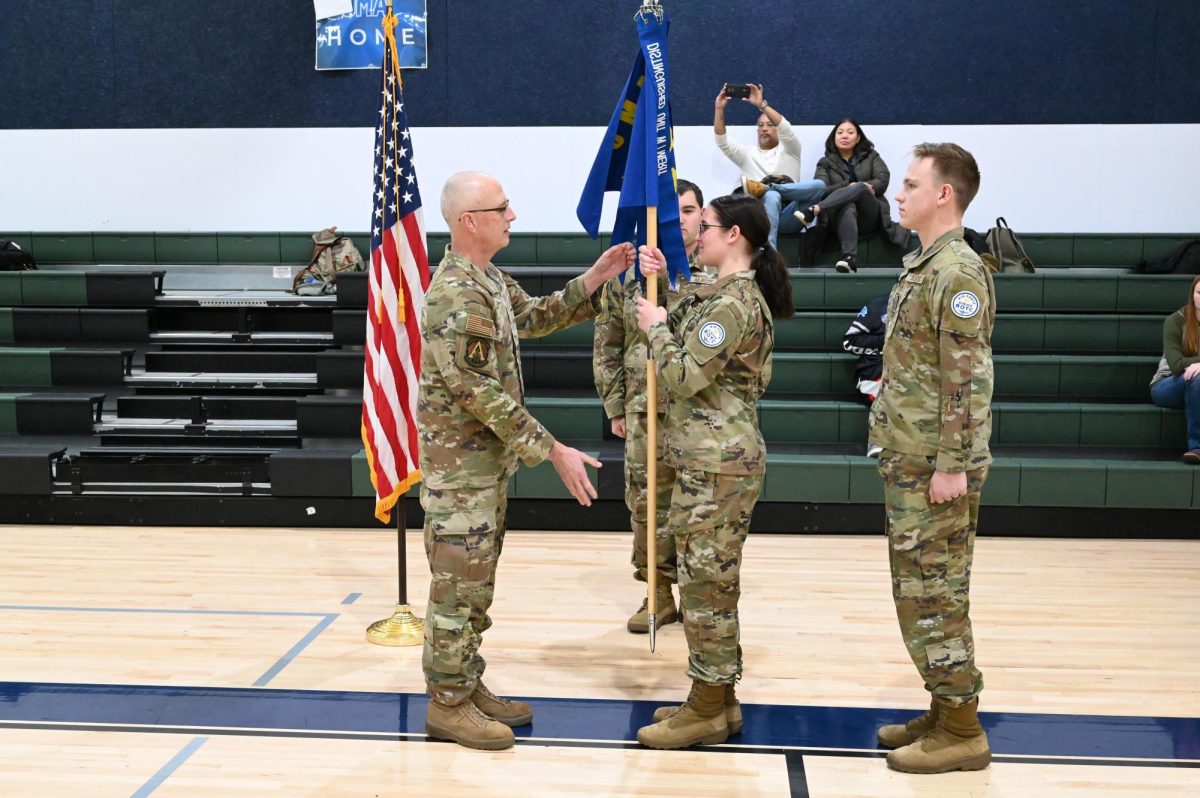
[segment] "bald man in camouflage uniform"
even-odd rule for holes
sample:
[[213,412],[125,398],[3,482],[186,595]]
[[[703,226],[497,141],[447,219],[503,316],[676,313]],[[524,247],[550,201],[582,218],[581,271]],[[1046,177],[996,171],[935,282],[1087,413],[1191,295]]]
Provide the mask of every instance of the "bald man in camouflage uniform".
[[597,307],[591,296],[603,283],[632,265],[634,250],[628,243],[609,249],[587,272],[571,281],[564,290],[543,298],[530,298],[513,279],[491,263],[493,255],[509,243],[509,226],[516,217],[498,181],[479,173],[460,173],[450,178],[442,194],[442,211],[451,230],[451,242],[426,294],[422,323],[423,339],[417,425],[420,431],[421,503],[425,513],[425,543],[432,576],[428,603],[422,664],[430,697],[426,728],[429,735],[481,749],[502,749],[513,745],[512,727],[532,722],[531,705],[497,697],[481,682],[486,663],[478,651],[482,635],[492,624],[489,613],[506,525],[507,484],[521,461],[530,466],[550,459],[571,494],[586,506],[597,496],[583,464],[601,465],[588,455],[560,443],[525,409],[518,337],[539,337],[594,317]]
[[[624,465],[626,486],[625,501],[630,511],[633,540],[631,560],[636,581],[647,583],[648,554],[647,393],[646,365],[648,354],[647,340],[637,327],[636,297],[642,296],[644,281],[636,279],[632,268],[622,281],[613,279],[604,286],[601,311],[595,323],[593,371],[597,388],[614,435],[625,439]],[[657,406],[659,421],[656,430],[656,507],[657,629],[679,619],[671,588],[677,581],[675,540],[667,524],[675,472],[663,458],[665,451],[662,416],[666,408],[666,387],[660,384]],[[694,257],[704,196],[697,185],[681,178],[677,183],[681,230],[692,276],[672,289],[666,278],[660,275],[658,290],[659,304],[669,308],[698,288],[714,281]],[[628,631],[647,634],[649,626],[646,598],[627,622]]]
[[982,769],[990,763],[990,747],[976,715],[983,679],[977,667],[969,611],[969,583],[981,492],[992,457],[989,450],[993,377],[991,338],[996,309],[991,274],[963,239],[962,215],[979,186],[979,171],[972,156],[956,144],[919,145],[897,198],[902,225],[917,232],[923,247],[905,257],[904,270],[889,299],[883,358],[883,383],[870,415],[870,444],[883,447],[878,466],[884,482],[893,596],[904,642],[931,695],[930,711],[904,724],[880,728],[879,743],[896,749],[888,754],[888,766],[905,772],[924,773]]

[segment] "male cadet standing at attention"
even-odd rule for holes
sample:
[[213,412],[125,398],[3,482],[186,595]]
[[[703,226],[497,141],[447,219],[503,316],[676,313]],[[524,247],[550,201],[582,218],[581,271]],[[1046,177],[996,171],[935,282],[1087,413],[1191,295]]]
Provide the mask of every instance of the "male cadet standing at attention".
[[431,573],[422,664],[430,697],[426,730],[431,736],[482,749],[502,749],[514,745],[511,727],[532,722],[530,704],[502,699],[491,693],[481,680],[486,663],[478,651],[482,633],[492,625],[488,612],[493,598],[497,565],[505,533],[507,483],[521,461],[531,466],[549,459],[573,497],[587,507],[597,495],[584,465],[601,466],[598,461],[557,441],[525,408],[518,338],[543,336],[595,316],[594,291],[633,264],[633,245],[615,245],[561,291],[544,298],[531,298],[490,260],[509,243],[509,226],[516,217],[499,182],[479,172],[463,172],[450,177],[442,191],[441,210],[450,228],[451,242],[426,294],[422,323],[423,346],[417,410],[420,439],[421,503],[425,513],[425,542]]
[[969,610],[969,582],[981,491],[991,459],[989,448],[993,378],[991,335],[996,314],[991,274],[963,239],[962,217],[979,188],[980,176],[974,156],[956,144],[919,144],[897,198],[901,225],[917,233],[922,248],[904,258],[904,272],[890,295],[884,345],[882,386],[870,414],[870,444],[882,447],[878,468],[883,476],[893,594],[904,642],[932,697],[929,711],[905,724],[881,727],[878,742],[894,749],[887,756],[888,766],[904,772],[931,773],[985,768],[992,758],[987,737],[977,719],[978,697],[984,684],[976,664]]
[[[642,296],[641,283],[630,269],[623,282],[615,278],[604,286],[600,313],[595,322],[593,375],[614,435],[625,440],[625,501],[630,511],[633,534],[632,563],[635,567],[634,580],[646,583],[648,563],[647,452],[647,340],[637,327],[637,297]],[[662,459],[665,448],[661,418],[665,411],[666,393],[660,384],[658,402],[656,491],[657,599],[656,629],[679,619],[671,588],[677,581],[675,540],[667,525],[675,472]],[[679,178],[677,188],[682,236],[693,278],[672,289],[665,276],[659,278],[659,304],[672,308],[677,300],[701,286],[714,281],[695,260],[703,198],[702,192],[695,184]],[[630,632],[647,633],[649,629],[646,599],[626,624]]]

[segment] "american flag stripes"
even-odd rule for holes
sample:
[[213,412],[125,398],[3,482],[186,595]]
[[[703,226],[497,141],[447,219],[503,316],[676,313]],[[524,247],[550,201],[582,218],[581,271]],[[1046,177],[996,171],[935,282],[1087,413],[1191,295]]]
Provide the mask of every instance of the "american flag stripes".
[[384,20],[385,46],[379,117],[376,129],[373,208],[363,396],[362,437],[377,498],[375,515],[381,522],[389,522],[395,501],[421,479],[418,463],[418,439],[415,413],[422,344],[419,323],[430,278],[420,195],[412,159],[411,137],[403,100],[401,77],[394,36],[395,19],[390,10]]

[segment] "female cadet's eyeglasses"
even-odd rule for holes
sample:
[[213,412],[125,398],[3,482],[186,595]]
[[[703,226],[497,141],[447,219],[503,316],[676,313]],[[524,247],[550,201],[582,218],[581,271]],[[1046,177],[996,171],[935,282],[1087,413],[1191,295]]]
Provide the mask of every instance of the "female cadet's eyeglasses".
[[709,229],[715,228],[724,229],[729,229],[730,226],[714,224],[710,224],[706,222],[702,221],[699,224],[699,234],[702,235]]

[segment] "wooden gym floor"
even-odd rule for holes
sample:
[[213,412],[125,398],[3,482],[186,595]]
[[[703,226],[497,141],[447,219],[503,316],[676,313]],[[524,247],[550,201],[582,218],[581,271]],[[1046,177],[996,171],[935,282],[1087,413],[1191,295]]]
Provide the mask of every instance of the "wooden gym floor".
[[[391,612],[395,594],[395,532],[342,529],[0,527],[0,796],[388,796],[704,795],[848,797],[903,796],[1179,796],[1200,794],[1200,542],[981,538],[977,543],[972,598],[979,662],[987,683],[981,704],[996,760],[979,773],[918,777],[889,772],[874,741],[874,727],[923,709],[925,694],[895,630],[883,537],[751,536],[743,569],[744,731],[722,746],[667,753],[642,749],[633,736],[656,706],[684,698],[686,646],[680,624],[662,629],[655,654],[623,625],[642,595],[630,577],[628,534],[512,532],[505,542],[491,629],[482,645],[493,691],[535,699],[535,720],[509,752],[483,753],[425,739],[420,648],[386,648],[364,642],[365,626]],[[407,543],[410,598],[421,613],[429,581],[419,531],[411,531]]]

